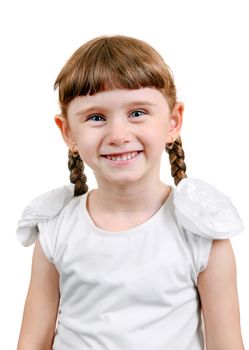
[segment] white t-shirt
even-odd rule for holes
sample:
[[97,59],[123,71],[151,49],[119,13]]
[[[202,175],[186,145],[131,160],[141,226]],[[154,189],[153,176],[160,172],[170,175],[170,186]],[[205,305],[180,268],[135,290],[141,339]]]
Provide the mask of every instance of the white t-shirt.
[[199,272],[206,268],[213,239],[228,238],[244,229],[240,217],[229,199],[213,187],[199,180],[193,179],[184,179],[171,193],[160,209],[145,222],[129,230],[116,232],[108,232],[97,227],[92,220],[86,208],[87,193],[74,199],[72,185],[62,187],[37,198],[25,209],[17,231],[18,238],[25,245],[31,245],[38,236],[45,255],[56,267],[60,275],[60,302],[56,332],[53,346],[53,350],[85,350],[89,349],[100,350],[204,350],[199,294],[196,286]]

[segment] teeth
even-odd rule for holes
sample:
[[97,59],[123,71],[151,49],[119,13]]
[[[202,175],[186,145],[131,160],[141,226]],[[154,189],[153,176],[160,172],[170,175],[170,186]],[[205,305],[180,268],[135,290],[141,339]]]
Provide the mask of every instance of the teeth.
[[135,157],[138,153],[139,152],[133,152],[120,156],[122,155],[118,156],[108,156],[107,154],[106,158],[107,156],[107,159],[115,161],[125,160],[129,160]]

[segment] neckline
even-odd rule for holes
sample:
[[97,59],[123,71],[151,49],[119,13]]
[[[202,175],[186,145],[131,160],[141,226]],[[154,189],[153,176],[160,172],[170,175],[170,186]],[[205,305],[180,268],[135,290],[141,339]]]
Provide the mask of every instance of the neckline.
[[138,233],[142,231],[147,231],[148,227],[152,225],[157,221],[159,217],[165,214],[169,207],[172,202],[174,189],[173,186],[170,186],[171,190],[168,196],[160,208],[148,219],[144,222],[131,228],[127,230],[117,231],[112,231],[104,230],[99,227],[95,225],[86,207],[88,195],[92,190],[86,193],[81,197],[80,204],[80,211],[84,213],[84,216],[89,226],[95,234],[103,237],[116,239],[117,238],[121,238],[133,235]]

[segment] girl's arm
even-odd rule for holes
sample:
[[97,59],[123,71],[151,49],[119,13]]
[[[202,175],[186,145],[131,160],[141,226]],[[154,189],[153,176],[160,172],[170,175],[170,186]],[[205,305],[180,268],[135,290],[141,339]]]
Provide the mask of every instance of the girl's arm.
[[54,337],[59,301],[59,276],[57,271],[53,264],[47,259],[42,250],[39,240],[37,238],[35,245],[33,256],[32,265],[31,279],[25,305],[22,323],[17,350],[51,350]]
[[241,334],[240,323],[239,304],[238,300],[236,276],[236,266],[232,248],[229,240],[214,240],[211,251],[207,268],[199,274],[198,281],[198,286],[202,307],[204,319],[207,350],[244,350],[243,342]]

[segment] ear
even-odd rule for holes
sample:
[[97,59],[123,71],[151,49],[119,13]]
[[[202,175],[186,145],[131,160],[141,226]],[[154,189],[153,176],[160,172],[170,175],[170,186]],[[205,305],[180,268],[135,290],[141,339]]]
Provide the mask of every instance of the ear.
[[74,139],[72,131],[68,122],[66,118],[61,115],[56,115],[54,118],[56,124],[60,130],[64,141],[69,148],[74,151],[76,146],[76,143]]
[[178,137],[179,136],[181,131],[183,118],[184,104],[181,102],[177,102],[174,107],[169,118],[169,127],[167,136],[166,141],[166,143],[172,143],[172,139],[174,142]]

